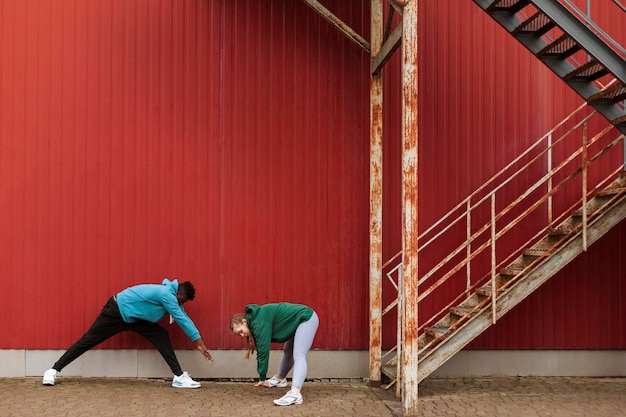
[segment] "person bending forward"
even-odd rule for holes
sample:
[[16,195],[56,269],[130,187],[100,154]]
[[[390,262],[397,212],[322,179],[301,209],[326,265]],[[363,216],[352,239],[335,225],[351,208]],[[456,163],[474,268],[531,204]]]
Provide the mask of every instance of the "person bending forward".
[[51,386],[55,384],[57,373],[88,350],[117,334],[124,331],[133,331],[148,339],[157,349],[170,368],[174,375],[172,386],[178,388],[199,388],[201,384],[192,379],[187,372],[183,372],[173,349],[168,332],[157,323],[168,313],[194,343],[206,360],[213,360],[201,337],[199,331],[183,309],[182,304],[195,298],[195,290],[192,284],[187,281],[179,285],[178,280],[169,281],[166,277],[161,284],[143,284],[130,287],[109,298],[100,313],[86,333],[66,351],[54,365],[44,373],[42,384]]
[[[319,318],[314,310],[305,305],[282,302],[262,305],[252,304],[245,306],[245,313],[233,315],[230,324],[231,332],[247,339],[248,343],[248,351],[245,358],[249,358],[256,348],[259,380],[254,386],[275,387],[287,387],[286,375],[293,369],[291,389],[282,397],[274,401],[275,405],[284,406],[295,404],[302,404],[303,400],[301,390],[307,374],[307,363],[306,356],[312,345],[319,323]],[[271,342],[285,343],[279,372],[267,380],[267,375],[270,347]]]

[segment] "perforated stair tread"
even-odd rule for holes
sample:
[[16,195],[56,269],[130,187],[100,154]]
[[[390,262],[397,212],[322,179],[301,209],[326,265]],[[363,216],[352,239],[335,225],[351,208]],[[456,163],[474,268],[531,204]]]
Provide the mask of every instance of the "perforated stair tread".
[[522,22],[512,33],[515,36],[523,35],[542,36],[553,28],[555,27],[555,23],[546,15],[542,12],[538,12],[532,16],[528,19]]
[[566,235],[576,230],[577,229],[573,226],[557,226],[559,227],[550,228],[548,232],[548,235],[553,236],[561,236]]
[[510,266],[503,268],[499,273],[503,276],[516,276],[520,274],[524,271],[525,268],[520,266]]
[[611,196],[624,192],[626,192],[626,186],[622,187],[615,187],[598,190],[596,193],[597,196],[603,196],[601,197],[607,196]]
[[593,81],[609,73],[605,66],[604,66],[595,60],[592,60],[577,68],[573,71],[563,77],[564,80],[569,81],[582,80],[589,81]]
[[462,317],[471,313],[475,310],[475,307],[457,306],[450,308],[450,312],[460,317]]
[[523,254],[529,256],[539,256],[544,255],[549,252],[550,248],[542,246],[539,246],[535,247],[527,248],[523,250]]
[[614,103],[619,102],[626,99],[626,86],[618,83],[608,87],[601,91],[587,98],[587,103],[601,102],[605,102]]
[[581,50],[581,46],[572,38],[569,35],[565,34],[547,46],[536,54],[538,57],[549,58],[556,58],[563,59],[568,57]]
[[447,333],[450,329],[450,327],[441,327],[438,326],[434,327],[426,327],[425,329],[426,333],[434,337],[439,337]]

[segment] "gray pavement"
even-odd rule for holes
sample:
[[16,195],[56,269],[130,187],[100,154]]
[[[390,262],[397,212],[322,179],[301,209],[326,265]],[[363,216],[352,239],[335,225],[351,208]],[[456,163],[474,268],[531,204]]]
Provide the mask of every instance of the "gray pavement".
[[[272,400],[281,396],[286,389],[271,389],[254,387],[252,382],[201,381],[203,386],[197,390],[171,388],[171,380],[158,379],[61,377],[54,387],[41,386],[41,378],[0,378],[0,417],[39,416],[165,416],[169,417],[184,416],[321,416],[325,417],[368,416],[400,417],[402,408],[392,389],[369,388],[366,383],[357,380],[345,381],[306,381],[303,391],[304,404],[285,407],[274,407]],[[626,417],[626,378],[520,378],[509,377],[505,378],[429,378],[419,386],[419,415],[425,417],[469,416],[562,417],[590,416],[597,417]]]

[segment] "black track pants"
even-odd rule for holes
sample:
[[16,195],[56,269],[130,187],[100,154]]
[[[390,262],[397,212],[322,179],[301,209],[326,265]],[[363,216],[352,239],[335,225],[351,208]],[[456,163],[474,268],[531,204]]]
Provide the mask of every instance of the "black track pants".
[[181,375],[182,371],[172,346],[168,332],[156,323],[142,320],[134,323],[127,323],[123,321],[115,298],[111,297],[105,305],[99,315],[86,333],[65,352],[58,361],[54,364],[53,368],[60,371],[77,358],[87,351],[111,337],[123,331],[133,331],[141,335],[150,341],[157,349],[175,375]]

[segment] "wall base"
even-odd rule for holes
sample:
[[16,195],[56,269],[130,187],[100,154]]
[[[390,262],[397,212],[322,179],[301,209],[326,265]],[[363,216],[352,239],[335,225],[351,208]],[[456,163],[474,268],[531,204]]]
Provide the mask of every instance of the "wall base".
[[[482,351],[476,350],[465,350],[458,353],[431,376],[436,377],[509,376],[576,376],[607,377],[626,376],[626,351],[618,350],[531,350]],[[156,350],[98,350],[90,350],[62,371],[62,376],[103,377],[134,377],[151,378],[172,377],[171,372]],[[256,378],[256,357],[244,360],[245,351],[229,350],[211,350],[214,362],[206,362],[196,350],[178,350],[177,354],[183,368],[195,378],[204,379],[214,379],[231,378],[235,379]],[[308,355],[308,378],[367,379],[369,374],[368,351],[339,351],[313,350]],[[0,377],[23,377],[40,376],[63,354],[63,350],[0,350]],[[277,370],[283,352],[274,350],[270,356],[269,374]]]

